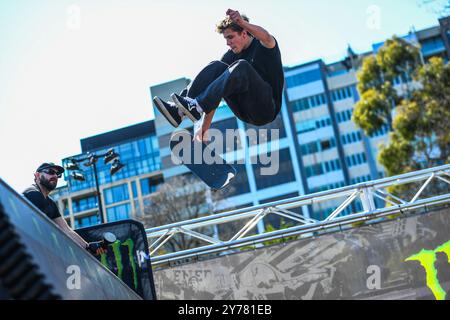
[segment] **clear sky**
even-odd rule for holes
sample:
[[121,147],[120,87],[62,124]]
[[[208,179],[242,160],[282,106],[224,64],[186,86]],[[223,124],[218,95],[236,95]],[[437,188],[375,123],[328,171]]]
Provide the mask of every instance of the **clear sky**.
[[214,32],[215,24],[223,17],[228,8],[236,9],[250,17],[251,22],[261,25],[277,38],[280,46],[284,65],[290,66],[321,58],[327,63],[337,61],[345,55],[348,43],[356,52],[369,51],[372,45],[396,34],[405,35],[413,26],[417,30],[438,25],[437,15],[427,8],[420,5],[420,0],[280,0],[276,1],[262,0],[76,0],[0,0],[0,177],[19,192],[32,183],[34,171],[40,163],[48,161],[59,163],[64,158],[81,152],[80,139],[152,119],[153,114],[149,91],[150,86],[183,77],[193,78],[198,71],[211,60],[220,58],[227,48],[222,36]]

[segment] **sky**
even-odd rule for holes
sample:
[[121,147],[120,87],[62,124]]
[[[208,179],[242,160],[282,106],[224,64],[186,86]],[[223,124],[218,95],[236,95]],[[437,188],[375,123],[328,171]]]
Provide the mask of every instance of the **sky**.
[[215,24],[224,17],[227,9],[232,8],[248,15],[252,23],[262,26],[278,39],[284,66],[292,66],[318,59],[331,63],[344,58],[349,43],[355,52],[369,52],[373,43],[381,42],[395,34],[404,36],[413,28],[419,30],[438,25],[438,16],[432,9],[420,5],[421,0],[280,0],[276,1],[262,0],[72,0],[0,0],[0,178],[20,192],[33,182],[33,173],[42,162],[54,162],[60,164],[63,158],[81,153],[80,139],[153,119],[152,103],[149,90],[151,86],[184,77],[192,79],[207,63],[220,58],[227,48],[223,37],[215,32]]

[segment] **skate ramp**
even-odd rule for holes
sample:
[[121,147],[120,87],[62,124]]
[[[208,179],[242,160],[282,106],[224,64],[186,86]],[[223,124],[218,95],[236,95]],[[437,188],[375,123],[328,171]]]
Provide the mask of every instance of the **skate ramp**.
[[297,299],[397,299],[444,300],[450,298],[450,208],[447,204],[429,211],[427,208],[418,210],[412,214],[402,215],[377,223],[319,236],[222,256],[217,258],[156,270],[154,275],[158,299],[218,299],[222,300],[233,299],[253,300],[258,299],[278,299],[282,300]]
[[0,298],[5,299],[87,299],[91,300],[108,299],[141,299],[137,294],[85,250],[78,246],[67,236],[49,219],[28,201],[16,192],[0,179]]

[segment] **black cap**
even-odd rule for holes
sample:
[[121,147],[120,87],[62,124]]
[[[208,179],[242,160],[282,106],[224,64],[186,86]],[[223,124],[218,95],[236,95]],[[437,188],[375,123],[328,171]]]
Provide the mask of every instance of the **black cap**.
[[44,163],[39,166],[36,171],[37,172],[41,172],[42,170],[51,168],[56,170],[58,174],[62,174],[65,171],[63,167],[53,164],[55,163],[50,162],[48,163]]

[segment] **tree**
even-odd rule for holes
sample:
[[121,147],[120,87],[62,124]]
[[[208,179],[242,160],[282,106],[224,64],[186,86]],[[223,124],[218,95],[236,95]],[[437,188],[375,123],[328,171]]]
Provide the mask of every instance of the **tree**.
[[[390,129],[389,139],[386,145],[381,145],[378,160],[385,168],[388,176],[400,174],[445,164],[450,162],[450,127],[448,122],[450,118],[450,67],[440,58],[433,58],[426,64],[422,64],[418,48],[404,41],[394,37],[386,42],[385,46],[381,48],[377,55],[366,58],[358,75],[358,89],[362,99],[357,103],[353,117],[354,122],[369,135],[386,124]],[[403,195],[413,194],[413,188],[407,186],[390,188],[391,193],[395,191]],[[395,78],[401,79],[401,86],[397,88],[392,87]],[[429,193],[435,192],[441,188],[438,183]]]
[[[191,175],[177,176],[172,178],[164,183],[157,192],[152,195],[149,202],[144,206],[144,214],[140,219],[143,224],[147,227],[155,227],[197,218],[212,213],[212,208],[211,203],[208,199],[208,191],[206,187]],[[181,233],[176,235],[165,244],[166,251],[173,252],[193,248],[199,245],[203,241]],[[206,232],[212,236],[212,230],[199,229],[198,232]]]
[[353,116],[353,121],[369,135],[375,131],[380,129],[383,125],[387,125],[390,130],[392,129],[392,110],[401,103],[402,98],[394,87],[394,83],[396,79],[401,79],[405,85],[403,89],[406,96],[410,95],[413,89],[412,85],[409,80],[413,77],[421,63],[420,51],[415,47],[396,37],[392,39],[388,40],[384,46],[380,49],[377,55],[367,57],[363,62],[361,70],[358,74],[358,90],[361,97],[360,101],[356,104]]
[[[139,220],[143,223],[146,228],[162,226],[174,223],[198,218],[215,213],[215,209],[223,202],[222,196],[224,191],[213,193],[207,188],[205,184],[192,175],[184,175],[174,177],[164,183],[157,192],[150,196],[149,202],[144,206],[143,215]],[[159,253],[172,252],[194,248],[206,243],[202,240],[182,233],[178,233],[168,241]],[[193,230],[211,237],[212,237],[215,230],[211,227],[206,227]],[[229,186],[226,190],[233,190],[233,186]]]
[[398,109],[393,125],[394,130],[390,135],[389,143],[381,148],[378,159],[381,164],[386,168],[388,174],[392,175],[442,165],[450,162],[450,109],[450,64],[445,64],[441,58],[432,58],[428,64],[421,67],[418,73],[417,81],[421,84],[420,88],[413,92],[410,99],[404,99]]

